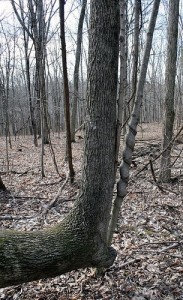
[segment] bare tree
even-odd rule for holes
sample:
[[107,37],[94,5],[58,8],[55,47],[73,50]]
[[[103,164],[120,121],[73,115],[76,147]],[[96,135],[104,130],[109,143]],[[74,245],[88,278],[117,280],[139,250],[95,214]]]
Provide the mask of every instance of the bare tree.
[[[9,39],[1,23],[2,32],[5,40],[6,42],[7,51],[7,55],[5,61],[5,70],[4,72],[2,66],[0,66],[1,69],[0,74],[0,94],[2,98],[4,115],[5,134],[6,136],[6,151],[8,156],[8,142],[11,148],[10,126],[9,107],[9,102],[10,82],[10,77],[11,67],[10,63],[11,59],[11,55],[10,42],[11,38]],[[9,165],[8,160],[7,158],[7,166],[9,170]]]
[[64,91],[65,109],[66,129],[66,142],[67,140],[66,153],[67,156],[69,167],[70,176],[71,184],[74,180],[74,176],[75,174],[72,161],[72,149],[71,140],[70,121],[70,108],[69,89],[68,79],[67,68],[67,62],[66,51],[65,32],[65,22],[64,15],[65,17],[64,10],[65,0],[60,0],[59,3],[60,23],[61,40],[62,54],[62,63],[63,71]]
[[159,180],[165,182],[169,182],[171,179],[171,154],[172,144],[170,143],[173,135],[174,115],[174,100],[175,80],[176,72],[177,50],[178,27],[179,13],[179,0],[169,0],[169,7],[168,28],[168,32],[167,55],[165,76],[165,90],[166,88],[165,97],[164,113],[163,134],[162,146],[163,150],[161,161]]
[[135,4],[134,8],[135,14],[134,21],[134,25],[133,44],[133,50],[132,54],[133,58],[132,69],[132,88],[131,103],[130,102],[131,106],[130,112],[131,110],[132,112],[135,99],[137,83],[138,70],[139,52],[139,44],[140,26],[140,16],[142,11],[141,4],[141,0],[135,0]]
[[[127,0],[121,0],[119,1],[120,13],[120,28],[119,41],[120,63],[120,79],[119,86],[118,107],[117,121],[116,138],[116,169],[117,171],[118,159],[119,151],[121,135],[122,125],[122,121],[125,124],[127,116],[126,111],[127,86]],[[124,124],[123,126],[126,127]]]
[[[6,95],[5,87],[1,75],[0,78],[0,96],[2,100],[3,105],[4,117],[5,136],[6,138],[6,154],[7,170],[9,170],[9,157],[8,142],[8,138],[10,142],[10,138],[9,123],[9,118],[8,103],[8,99]],[[11,143],[10,144],[11,146]]]
[[[29,35],[25,29],[26,24],[25,23],[25,16],[24,9],[21,9],[20,14],[21,12],[21,18],[24,25],[23,27],[22,25],[23,35],[24,45],[25,61],[26,73],[27,91],[29,104],[30,110],[30,116],[32,128],[34,139],[34,144],[37,148],[38,145],[37,138],[37,127],[35,117],[35,108],[32,99],[31,87],[30,68],[30,53],[28,49],[29,43]],[[30,33],[30,23],[28,18],[27,27]],[[19,4],[21,7],[21,4],[20,0],[19,0]],[[23,3],[22,4],[23,6]]]
[[[48,39],[48,34],[50,26],[51,19],[55,12],[54,7],[57,0],[51,1],[51,7],[50,12],[47,23],[45,17],[46,13],[46,9],[45,9],[43,0],[38,1],[28,0],[28,7],[29,11],[28,11],[30,26],[30,28],[26,26],[23,13],[19,13],[17,9],[16,2],[13,0],[11,0],[11,3],[18,20],[33,42],[35,51],[36,67],[36,86],[37,96],[38,106],[37,104],[38,112],[38,129],[40,133],[42,127],[42,137],[44,144],[49,143],[49,135],[48,112],[46,94],[45,71],[46,44]],[[19,5],[20,11],[23,11],[23,0],[19,0]],[[42,111],[42,115],[40,115],[40,111]],[[40,121],[40,117],[43,119]]]
[[78,98],[79,80],[79,70],[81,51],[82,37],[83,29],[83,25],[85,13],[86,3],[87,5],[87,0],[83,0],[82,2],[82,6],[81,10],[80,15],[78,26],[77,38],[76,51],[75,63],[74,72],[74,97],[72,106],[71,125],[71,141],[74,142],[75,140],[75,136],[76,118],[77,112]]

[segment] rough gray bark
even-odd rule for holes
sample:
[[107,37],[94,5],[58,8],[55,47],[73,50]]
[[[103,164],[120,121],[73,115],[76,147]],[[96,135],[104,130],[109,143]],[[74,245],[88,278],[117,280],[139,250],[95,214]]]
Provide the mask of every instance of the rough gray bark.
[[145,82],[150,53],[152,44],[153,34],[156,22],[156,20],[159,8],[160,0],[155,0],[154,2],[148,30],[145,48],[142,63],[137,87],[136,96],[131,118],[129,123],[129,127],[125,139],[125,144],[123,152],[123,158],[122,162],[120,166],[120,178],[117,184],[117,195],[114,201],[113,205],[112,214],[109,226],[108,237],[108,244],[110,245],[114,231],[116,226],[119,213],[122,202],[127,193],[127,187],[129,179],[129,172],[132,159],[132,155],[134,150],[135,142],[135,138],[137,131],[137,126],[139,122],[140,116],[140,110],[142,102],[144,86]]
[[178,27],[179,13],[179,0],[169,0],[169,7],[168,30],[168,34],[167,55],[165,77],[165,97],[164,110],[163,133],[162,146],[163,150],[166,149],[163,153],[161,159],[160,173],[159,177],[159,181],[165,182],[169,182],[171,179],[171,154],[172,144],[170,143],[173,136],[174,114],[175,116],[174,109],[174,98],[175,82],[176,72],[177,50]]
[[93,0],[91,3],[91,19],[90,24],[89,47],[88,82],[87,95],[87,118],[85,124],[85,135],[84,156],[81,193],[74,207],[62,223],[48,230],[31,232],[26,232],[4,231],[0,233],[0,287],[11,285],[42,278],[51,277],[76,269],[86,267],[109,267],[115,259],[116,253],[113,249],[107,246],[107,231],[110,213],[113,192],[115,157],[116,110],[117,79],[118,71],[118,0]]
[[71,141],[74,142],[75,142],[75,138],[76,120],[77,111],[78,99],[79,79],[79,70],[81,51],[82,38],[83,26],[84,18],[85,14],[85,10],[87,2],[87,0],[83,0],[80,15],[78,27],[77,37],[76,54],[75,62],[74,75],[74,97],[72,106],[71,123]]

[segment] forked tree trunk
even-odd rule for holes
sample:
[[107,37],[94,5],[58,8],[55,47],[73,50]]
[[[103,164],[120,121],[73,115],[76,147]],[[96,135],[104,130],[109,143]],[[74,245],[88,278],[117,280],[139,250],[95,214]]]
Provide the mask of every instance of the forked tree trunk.
[[108,237],[108,243],[110,246],[114,230],[116,226],[119,213],[122,202],[127,193],[127,187],[129,179],[129,172],[132,159],[132,155],[134,150],[135,142],[135,138],[137,131],[137,126],[139,122],[140,117],[140,113],[143,95],[144,86],[146,77],[147,70],[150,54],[152,44],[153,34],[156,22],[156,20],[159,8],[160,0],[154,0],[153,8],[149,25],[144,53],[137,88],[135,101],[129,125],[128,131],[125,138],[125,144],[123,152],[123,158],[122,162],[120,166],[120,178],[117,184],[117,195],[115,199],[113,204],[112,215],[109,226]]
[[85,137],[84,156],[81,193],[74,207],[64,221],[49,230],[28,232],[4,231],[0,231],[0,287],[22,283],[27,281],[56,276],[75,269],[86,267],[109,267],[114,261],[116,254],[115,250],[107,246],[107,231],[113,192],[115,157],[116,110],[117,79],[118,75],[118,0],[93,0],[91,3],[91,15],[89,45],[88,84],[87,93],[87,117],[85,125]]
[[168,34],[167,57],[166,63],[165,82],[165,89],[166,89],[165,93],[164,114],[163,133],[162,146],[163,150],[165,150],[162,154],[161,162],[160,171],[159,181],[164,182],[169,182],[171,179],[171,152],[172,146],[171,141],[173,136],[174,114],[174,98],[175,82],[176,72],[177,50],[178,27],[179,13],[179,0],[169,0],[169,7],[168,30]]

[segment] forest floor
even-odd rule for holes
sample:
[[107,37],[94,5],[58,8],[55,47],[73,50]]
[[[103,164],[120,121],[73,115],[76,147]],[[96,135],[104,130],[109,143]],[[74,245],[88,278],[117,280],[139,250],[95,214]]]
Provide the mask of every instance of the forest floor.
[[[112,267],[108,269],[103,277],[95,277],[92,269],[79,270],[51,279],[41,280],[12,287],[0,289],[0,299],[8,300],[12,299],[25,300],[31,299],[48,300],[81,300],[100,299],[113,300],[122,299],[145,300],[166,299],[164,300],[183,299],[183,168],[183,139],[179,139],[174,145],[172,155],[172,183],[158,185],[155,180],[159,172],[159,159],[153,160],[161,152],[161,126],[157,124],[143,124],[139,129],[132,165],[128,193],[123,203],[116,231],[113,240],[113,247],[117,250],[118,256]],[[0,229],[33,230],[44,228],[57,223],[66,215],[73,205],[78,193],[81,179],[81,169],[83,141],[79,136],[73,146],[73,158],[76,175],[75,183],[71,185],[68,180],[63,188],[54,206],[47,211],[46,219],[42,214],[57,194],[58,190],[66,181],[68,170],[67,164],[64,159],[65,155],[65,134],[52,136],[52,143],[60,175],[56,173],[49,146],[45,146],[44,164],[45,168],[45,177],[41,179],[40,157],[41,147],[35,148],[33,144],[33,139],[29,136],[12,138],[12,149],[8,149],[9,167],[7,172],[7,162],[5,142],[5,138],[0,137],[0,175],[11,194],[0,192]],[[148,164],[152,160],[152,167]]]

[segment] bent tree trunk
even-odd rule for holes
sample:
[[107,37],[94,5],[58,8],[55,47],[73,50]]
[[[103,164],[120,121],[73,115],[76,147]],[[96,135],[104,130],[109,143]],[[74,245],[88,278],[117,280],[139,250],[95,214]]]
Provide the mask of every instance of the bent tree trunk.
[[107,246],[107,231],[110,213],[113,192],[115,157],[116,102],[117,84],[118,62],[118,0],[93,0],[91,3],[91,20],[90,25],[89,48],[88,85],[87,92],[87,117],[85,125],[85,135],[84,156],[81,193],[74,207],[66,218],[58,225],[50,229],[42,231],[28,232],[2,231],[0,234],[0,287],[17,284],[38,279],[56,276],[75,269],[92,266],[95,267],[109,267],[114,261],[116,254],[115,250]]

